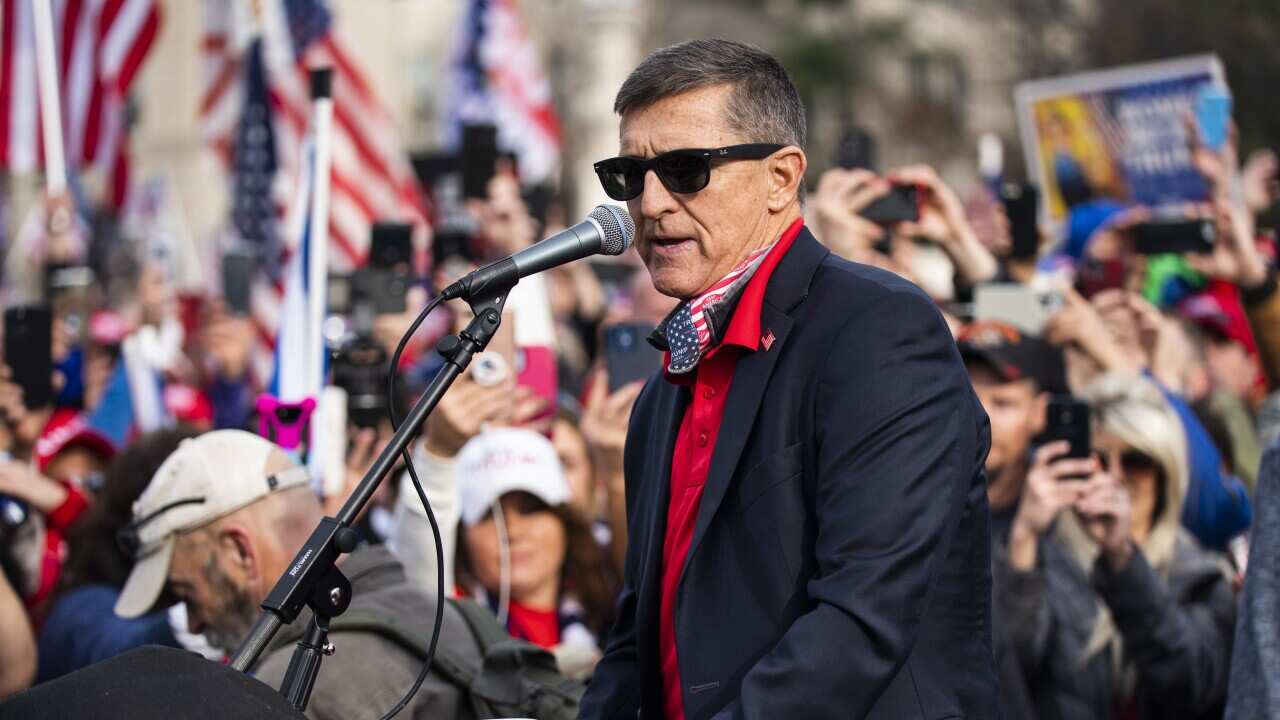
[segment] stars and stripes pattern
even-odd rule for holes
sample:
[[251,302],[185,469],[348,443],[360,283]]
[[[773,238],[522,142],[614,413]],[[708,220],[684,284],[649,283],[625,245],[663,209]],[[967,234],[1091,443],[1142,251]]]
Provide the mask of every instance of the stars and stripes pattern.
[[276,242],[276,209],[270,193],[272,183],[278,166],[271,111],[262,54],[261,39],[255,39],[246,54],[244,110],[233,141],[232,168],[232,221],[239,239],[259,249],[259,257],[264,259],[269,278],[276,279],[280,249]]
[[[127,113],[128,94],[160,30],[161,16],[158,0],[52,0],[55,44],[66,160],[69,170],[92,167],[105,174],[111,184],[110,204],[122,208],[128,188],[129,167]],[[0,166],[17,173],[29,172],[42,167],[44,142],[39,109],[33,10],[31,0],[0,0]]]
[[[259,37],[269,127],[276,166],[267,191],[257,191],[258,204],[243,204],[236,210],[252,208],[250,228],[242,228],[239,214],[232,220],[238,233],[253,241],[253,233],[271,226],[259,215],[264,197],[274,212],[274,228],[303,226],[285,219],[302,178],[301,149],[310,121],[309,67],[333,67],[333,124],[328,263],[332,273],[346,273],[364,264],[367,257],[370,228],[375,220],[412,222],[421,233],[429,232],[424,196],[401,145],[396,128],[360,68],[335,30],[335,17],[321,0],[263,0],[257,4],[261,16],[252,17],[246,3],[235,0],[205,0],[205,33],[202,42],[204,86],[200,107],[203,138],[235,173],[249,169],[238,165],[236,142],[245,123],[249,86],[245,64],[254,60],[248,50]],[[255,364],[259,378],[268,378],[284,286],[277,278],[254,291],[253,314],[260,347]],[[299,237],[281,233],[269,267],[283,268],[299,242]],[[246,172],[239,178],[246,190],[250,177]]]
[[559,168],[562,137],[560,124],[553,105],[551,84],[543,71],[537,46],[529,39],[513,0],[471,0],[463,16],[459,45],[453,61],[453,81],[444,105],[451,113],[445,125],[445,145],[455,150],[461,145],[462,125],[484,123],[496,126],[499,148],[515,153],[521,181],[533,184],[553,179]]
[[692,371],[708,350],[718,342],[713,324],[722,332],[728,326],[728,317],[716,323],[711,316],[727,301],[736,300],[770,251],[775,246],[772,244],[754,252],[711,288],[695,298],[681,304],[664,324],[662,330],[669,348],[669,360],[666,371],[675,374],[683,374]]

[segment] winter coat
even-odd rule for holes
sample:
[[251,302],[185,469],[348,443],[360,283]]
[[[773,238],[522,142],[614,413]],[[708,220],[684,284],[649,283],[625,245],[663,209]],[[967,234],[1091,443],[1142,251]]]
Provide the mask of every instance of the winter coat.
[[[1040,720],[1104,720],[1117,717],[1117,709],[1136,701],[1139,718],[1169,720],[1221,717],[1226,688],[1236,607],[1230,582],[1217,555],[1202,550],[1188,533],[1179,529],[1166,579],[1154,570],[1137,548],[1128,566],[1114,573],[1100,556],[1088,573],[1057,535],[1051,533],[1041,540],[1037,567],[1024,573],[1011,568],[1006,550],[994,558],[994,612],[1005,625]],[[1110,610],[1119,638],[1124,665],[1115,665],[1116,648],[1105,647],[1085,659],[1084,654],[1102,604]],[[1133,687],[1133,695],[1120,686]]]

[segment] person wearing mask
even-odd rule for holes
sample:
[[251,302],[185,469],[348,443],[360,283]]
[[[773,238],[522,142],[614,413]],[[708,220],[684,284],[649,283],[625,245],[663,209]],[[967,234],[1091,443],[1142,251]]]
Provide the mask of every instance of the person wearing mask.
[[[165,590],[186,605],[191,632],[203,632],[211,643],[229,654],[238,646],[258,617],[260,603],[283,574],[321,519],[321,502],[312,491],[306,469],[295,464],[283,450],[264,439],[240,430],[218,430],[184,442],[166,459],[134,506],[131,525],[123,532],[137,559],[114,610],[122,618],[140,617],[151,611]],[[350,718],[388,711],[415,681],[422,659],[386,634],[359,628],[336,631],[329,636],[338,651],[322,663],[306,714],[313,718]],[[338,566],[351,582],[352,600],[347,612],[396,626],[422,637],[431,637],[436,601],[410,586],[398,561],[382,546],[364,546],[341,558]],[[408,718],[460,718],[461,691],[433,671],[406,708]],[[265,649],[252,673],[268,685],[279,688],[297,641],[312,618],[306,610]],[[458,611],[446,608],[440,639],[464,663],[479,665],[481,658],[472,632]]]
[[1040,718],[1055,720],[1088,719],[1142,720],[1221,717],[1236,609],[1231,585],[1220,557],[1202,549],[1179,521],[1188,475],[1184,436],[1177,415],[1151,380],[1120,374],[1105,374],[1086,390],[1084,397],[1093,408],[1093,458],[1066,458],[1067,442],[1051,442],[1037,449],[1006,547],[995,555],[995,610],[1007,628]]
[[177,448],[180,442],[195,435],[193,431],[181,428],[160,430],[138,438],[114,459],[101,486],[85,516],[69,530],[67,560],[39,634],[39,660],[38,683],[50,680],[146,643],[179,647],[169,625],[168,614],[160,608],[135,619],[118,618],[112,611],[131,569],[133,559],[117,541],[117,533],[131,522],[132,506],[163,461]]
[[456,567],[459,590],[493,609],[512,635],[553,651],[563,673],[578,677],[588,677],[600,655],[600,637],[607,630],[615,594],[603,553],[593,535],[589,520],[573,503],[573,498],[553,444],[537,432],[516,428],[495,428],[479,435],[464,447],[457,457],[455,471],[460,479],[461,519]]

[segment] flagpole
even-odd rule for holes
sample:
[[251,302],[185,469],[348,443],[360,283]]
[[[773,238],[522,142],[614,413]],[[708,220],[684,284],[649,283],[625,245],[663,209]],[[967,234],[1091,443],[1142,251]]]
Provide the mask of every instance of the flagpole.
[[34,15],[37,57],[37,70],[44,150],[46,189],[50,198],[62,195],[66,189],[66,168],[63,141],[51,6],[52,0],[31,0]]
[[310,232],[308,278],[308,355],[308,386],[317,396],[324,385],[324,356],[318,349],[323,347],[323,326],[327,302],[327,264],[333,105],[331,95],[332,69],[325,67],[311,70],[310,81],[313,104],[314,165],[313,186],[309,222]]

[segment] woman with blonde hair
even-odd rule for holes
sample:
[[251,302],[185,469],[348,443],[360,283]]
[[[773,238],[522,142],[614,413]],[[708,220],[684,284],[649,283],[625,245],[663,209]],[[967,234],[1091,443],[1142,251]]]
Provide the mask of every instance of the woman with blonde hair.
[[1083,459],[1065,458],[1066,442],[1048,443],[1037,450],[1006,547],[996,552],[995,606],[1009,632],[1040,717],[1047,720],[1075,718],[1129,720],[1221,717],[1236,607],[1223,559],[1202,549],[1178,523],[1188,478],[1183,430],[1176,414],[1149,379],[1111,373],[1100,378],[1083,393],[1092,408],[1094,457]]

